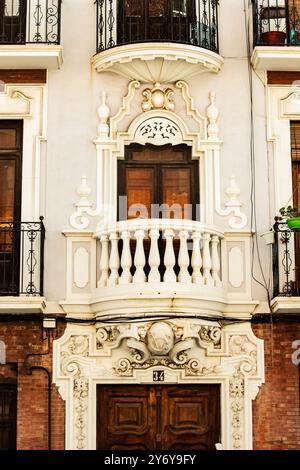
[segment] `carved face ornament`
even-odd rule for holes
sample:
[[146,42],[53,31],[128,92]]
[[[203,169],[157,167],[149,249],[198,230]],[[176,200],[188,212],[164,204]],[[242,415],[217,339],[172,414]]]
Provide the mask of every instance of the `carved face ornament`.
[[155,322],[150,328],[147,335],[147,340],[148,348],[151,353],[155,355],[167,355],[174,346],[174,334],[171,326],[166,323],[162,322]]

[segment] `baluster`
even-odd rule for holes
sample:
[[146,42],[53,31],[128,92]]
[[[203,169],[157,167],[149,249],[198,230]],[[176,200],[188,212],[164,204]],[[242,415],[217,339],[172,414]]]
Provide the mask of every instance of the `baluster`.
[[165,282],[176,282],[177,279],[174,270],[175,261],[174,246],[173,248],[174,231],[171,229],[166,229],[164,235],[165,235],[166,243],[164,258],[164,264],[166,268],[166,269],[163,280]]
[[189,233],[186,231],[180,231],[179,235],[180,241],[180,246],[178,258],[178,264],[180,268],[178,279],[179,282],[188,283],[192,282],[191,281],[191,277],[188,271],[189,263],[190,263],[187,244],[187,241],[189,237]]
[[144,267],[146,262],[144,248],[144,242],[143,244],[145,234],[144,230],[140,229],[135,232],[136,244],[136,248],[134,260],[134,264],[136,268],[135,275],[134,273],[133,279],[133,283],[142,283],[146,281],[146,275],[145,277]]
[[108,236],[106,235],[102,235],[100,239],[101,246],[100,265],[100,278],[98,284],[99,288],[107,285],[107,283],[109,275],[109,262],[108,241]]
[[212,276],[214,283],[216,286],[221,284],[219,273],[220,273],[220,260],[218,248],[219,242],[219,238],[217,235],[213,235],[212,238]]
[[117,233],[112,233],[110,236],[111,245],[111,249],[109,262],[110,274],[107,285],[110,286],[114,286],[118,284],[119,279],[120,257],[119,259],[118,242],[119,238]]
[[201,246],[200,248],[201,233],[199,232],[193,232],[192,238],[193,240],[193,249],[191,263],[193,269],[192,278],[193,283],[200,284],[201,286],[204,282],[203,277],[201,271],[202,265]]
[[128,284],[132,282],[132,277],[130,269],[131,269],[132,263],[132,259],[130,247],[130,232],[128,231],[123,231],[121,237],[123,241],[123,246],[122,250],[121,261],[122,273],[120,277],[120,284]]
[[203,238],[203,274],[204,280],[206,285],[213,285],[213,280],[211,274],[211,266],[212,268],[210,249],[210,243],[211,237],[209,233],[204,233]]
[[149,233],[151,241],[150,251],[149,256],[149,260],[150,272],[148,278],[148,282],[160,282],[160,272],[159,274],[160,256],[158,247],[159,231],[160,230],[155,229],[151,229]]

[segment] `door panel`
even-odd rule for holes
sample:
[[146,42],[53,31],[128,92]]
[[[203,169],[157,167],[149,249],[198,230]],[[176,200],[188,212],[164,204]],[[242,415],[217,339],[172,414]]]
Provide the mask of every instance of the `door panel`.
[[98,449],[109,450],[215,450],[215,443],[220,442],[220,393],[219,386],[215,385],[200,386],[196,385],[162,386],[123,386],[114,385],[110,386],[99,386],[97,395],[98,413]]
[[174,387],[170,386],[163,389],[162,425],[163,431],[162,435],[163,437],[162,445],[164,450],[175,450],[182,449],[182,444],[184,441],[184,449],[199,449],[207,450],[214,449],[215,443],[219,442],[219,430],[220,426],[219,417],[220,412],[219,405],[219,386],[213,386],[190,387],[178,386]]
[[149,450],[154,448],[154,432],[156,419],[155,408],[153,408],[154,399],[153,392],[146,387],[141,386],[139,387],[105,386],[99,388],[98,395],[98,449],[107,450]]
[[126,168],[126,186],[125,193],[127,196],[127,203],[128,219],[139,217],[144,218],[151,218],[151,205],[154,199],[156,177],[155,176],[155,168]]
[[191,168],[166,168],[162,167],[162,189],[163,193],[162,198],[163,204],[166,205],[166,211],[163,215],[163,218],[182,219],[186,218],[191,219],[192,217],[192,211],[187,213],[186,214],[187,206],[192,204],[191,185]]

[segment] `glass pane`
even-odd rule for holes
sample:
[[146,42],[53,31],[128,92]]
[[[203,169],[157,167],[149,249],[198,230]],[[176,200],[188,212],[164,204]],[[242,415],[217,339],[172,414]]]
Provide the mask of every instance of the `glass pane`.
[[189,168],[167,169],[163,168],[162,172],[163,180],[163,202],[166,208],[164,217],[169,218],[176,218],[180,219],[185,218],[191,218],[188,208],[184,206],[191,203],[190,170]]
[[14,216],[15,188],[15,160],[0,160],[0,189],[1,187],[0,196],[0,222],[13,221]]
[[17,16],[19,15],[20,5],[20,0],[6,0],[5,5],[5,16]]
[[16,148],[17,144],[17,130],[15,129],[7,129],[3,128],[1,129],[0,130],[0,150],[5,149]]
[[186,16],[187,12],[186,0],[173,0],[172,3],[172,12],[173,16]]
[[157,17],[166,16],[168,13],[167,4],[168,6],[168,0],[149,0],[149,16],[152,17]]
[[125,16],[130,16],[128,17],[135,16],[141,16],[142,8],[141,1],[139,0],[125,0],[124,4]]
[[151,205],[154,199],[154,169],[152,168],[141,169],[133,168],[126,168],[126,187],[128,214],[128,219],[139,218],[151,218]]
[[173,148],[169,148],[161,149],[157,148],[153,149],[153,148],[146,147],[139,151],[132,151],[132,160],[137,161],[183,161],[185,158],[185,153],[181,150],[174,150]]

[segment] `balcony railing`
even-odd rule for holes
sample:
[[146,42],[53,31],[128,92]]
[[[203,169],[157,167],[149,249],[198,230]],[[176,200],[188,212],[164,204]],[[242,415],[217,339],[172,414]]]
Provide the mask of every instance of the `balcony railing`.
[[201,223],[184,220],[160,219],[135,219],[135,220],[119,222],[113,229],[98,234],[100,241],[100,276],[98,287],[112,287],[120,285],[162,283],[176,283],[202,285],[213,287],[221,287],[222,283],[220,274],[221,262],[221,253],[220,242],[223,237],[221,233],[205,227]]
[[273,246],[273,297],[282,296],[290,297],[293,296],[300,296],[300,291],[299,272],[300,266],[297,266],[297,256],[300,244],[300,231],[296,230],[290,230],[285,222],[277,222],[274,224],[275,238],[275,242]]
[[198,46],[218,53],[218,10],[219,0],[96,0],[97,10],[97,53],[118,45],[146,42],[168,42],[183,43]]
[[254,46],[285,46],[300,45],[300,11],[297,10],[297,4],[296,0],[253,0],[253,26]]
[[42,217],[39,222],[0,222],[0,295],[4,296],[33,295],[43,295],[44,248],[45,230]]
[[13,45],[30,43],[47,44],[60,44],[61,1],[62,0],[0,0],[0,44]]

